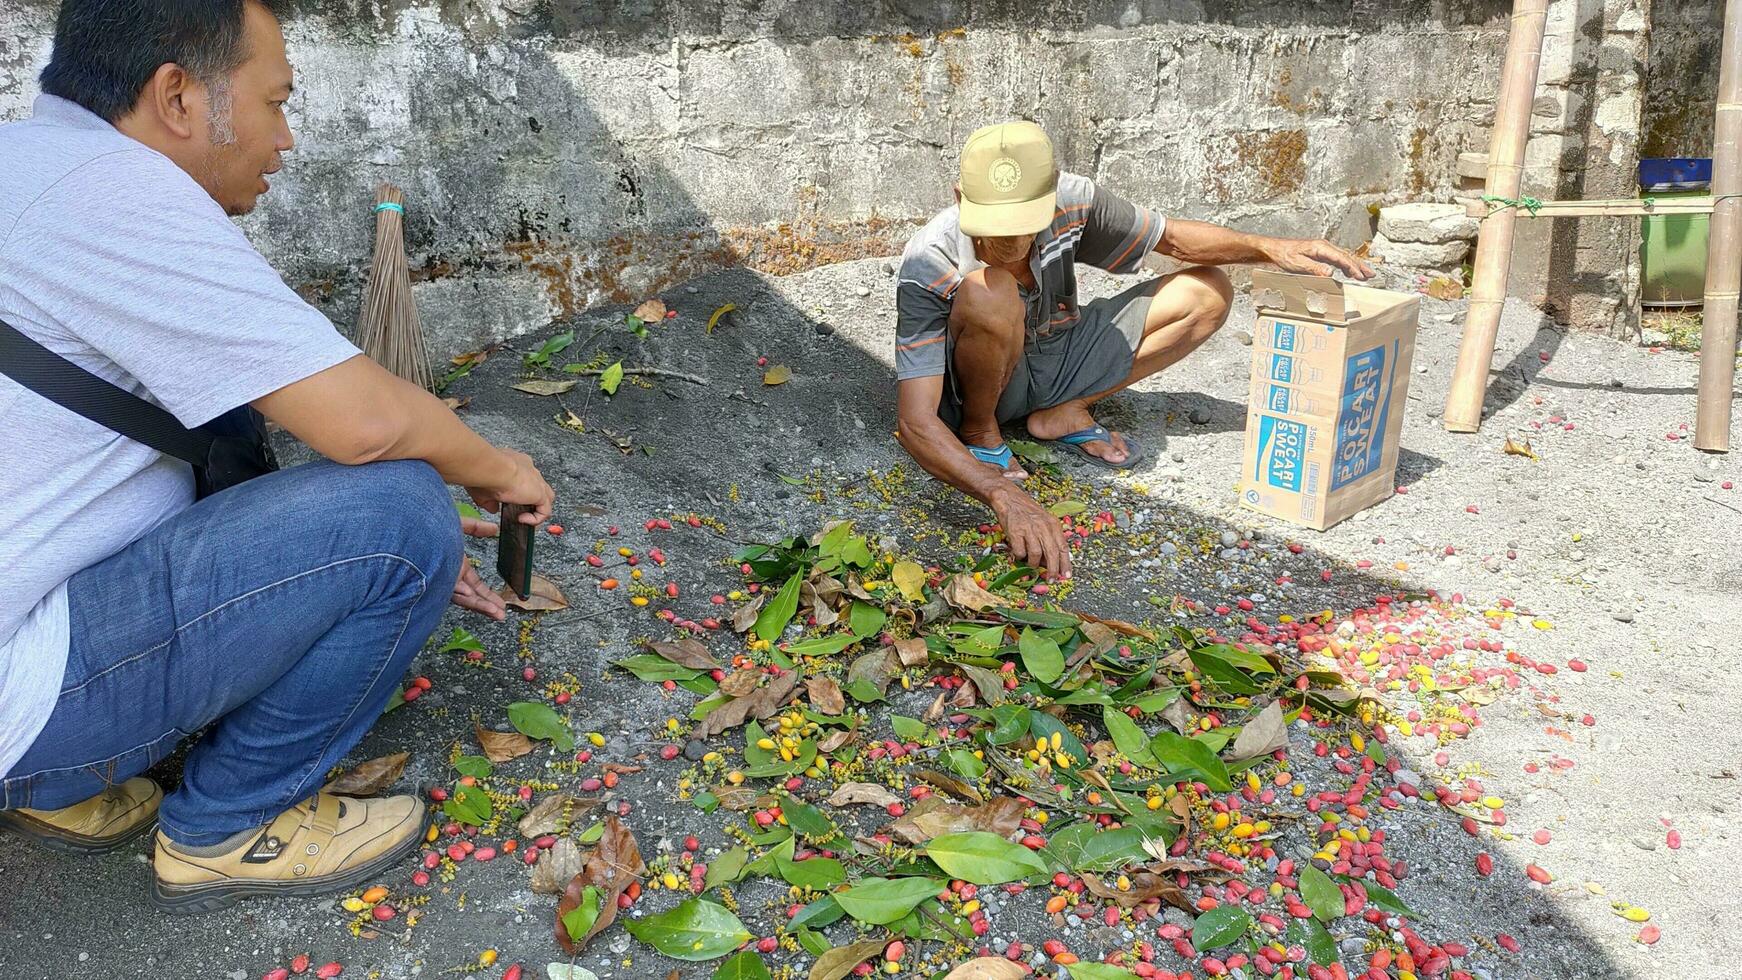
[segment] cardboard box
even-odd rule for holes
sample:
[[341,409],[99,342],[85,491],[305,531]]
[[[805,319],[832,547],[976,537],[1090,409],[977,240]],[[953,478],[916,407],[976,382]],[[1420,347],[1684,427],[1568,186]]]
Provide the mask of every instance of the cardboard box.
[[1419,296],[1345,283],[1329,278],[1254,270],[1252,288],[1257,314],[1240,500],[1246,507],[1321,531],[1394,494],[1399,437],[1405,409],[1419,315]]

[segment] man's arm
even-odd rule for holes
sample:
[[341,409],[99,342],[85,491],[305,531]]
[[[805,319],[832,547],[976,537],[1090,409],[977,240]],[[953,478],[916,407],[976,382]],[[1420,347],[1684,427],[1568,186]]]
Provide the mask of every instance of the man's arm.
[[1071,574],[1070,554],[1058,521],[1027,494],[994,468],[978,462],[936,413],[943,393],[943,376],[929,376],[898,381],[898,441],[927,472],[989,505],[998,517],[1013,557],[1044,569],[1063,579]]
[[379,460],[418,459],[429,462],[447,482],[465,487],[481,505],[494,512],[504,502],[533,506],[536,513],[527,515],[528,523],[539,523],[549,517],[554,495],[529,458],[520,453],[498,449],[471,430],[434,395],[392,374],[361,354],[255,400],[254,407],[327,458],[350,466]]
[[1354,279],[1366,279],[1372,276],[1372,269],[1363,261],[1326,240],[1285,239],[1249,234],[1201,221],[1169,218],[1154,251],[1191,264],[1211,265],[1270,263],[1287,272],[1328,276],[1338,269]]

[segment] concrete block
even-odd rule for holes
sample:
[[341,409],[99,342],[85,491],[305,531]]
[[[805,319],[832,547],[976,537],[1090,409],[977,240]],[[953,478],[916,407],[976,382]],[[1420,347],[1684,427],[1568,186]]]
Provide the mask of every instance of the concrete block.
[[1371,255],[1389,265],[1422,270],[1449,271],[1456,269],[1469,254],[1470,244],[1464,240],[1438,244],[1390,241],[1384,234],[1378,234],[1372,239]]
[[1420,202],[1380,208],[1377,231],[1392,243],[1416,243],[1437,245],[1458,242],[1468,242],[1476,237],[1478,226],[1476,219],[1468,217],[1461,205],[1453,204]]

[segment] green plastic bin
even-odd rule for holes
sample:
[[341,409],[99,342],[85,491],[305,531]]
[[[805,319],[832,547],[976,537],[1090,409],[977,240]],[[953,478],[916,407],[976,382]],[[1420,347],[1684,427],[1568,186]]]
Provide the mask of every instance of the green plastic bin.
[[[1707,215],[1668,215],[1643,217],[1641,232],[1641,305],[1647,308],[1698,307],[1703,301],[1709,219]],[[1639,161],[1641,196],[1661,200],[1709,195],[1710,160],[1674,158]]]

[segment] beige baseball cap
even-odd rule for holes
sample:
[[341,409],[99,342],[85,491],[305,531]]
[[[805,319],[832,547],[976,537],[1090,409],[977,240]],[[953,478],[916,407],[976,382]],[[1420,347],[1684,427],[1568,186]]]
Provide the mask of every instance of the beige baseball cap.
[[1051,221],[1055,205],[1058,174],[1051,141],[1043,129],[1033,122],[1017,121],[982,127],[969,136],[961,152],[959,226],[962,232],[971,236],[1013,236],[1039,233]]

